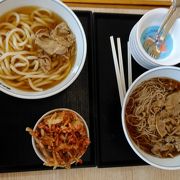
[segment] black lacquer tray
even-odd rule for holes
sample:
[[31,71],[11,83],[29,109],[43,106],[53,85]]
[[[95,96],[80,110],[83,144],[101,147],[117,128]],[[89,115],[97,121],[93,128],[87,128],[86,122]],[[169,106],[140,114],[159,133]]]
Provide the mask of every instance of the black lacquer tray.
[[1,116],[0,125],[0,172],[24,171],[33,170],[37,170],[50,169],[43,166],[42,163],[36,155],[32,147],[30,135],[25,131],[26,126],[33,127],[38,119],[46,112],[52,109],[62,107],[73,109],[82,115],[86,121],[89,127],[91,138],[91,143],[88,149],[82,159],[84,164],[77,166],[72,167],[87,167],[96,165],[95,148],[95,125],[94,127],[95,114],[93,114],[94,110],[94,89],[93,85],[94,83],[92,58],[93,54],[92,49],[92,12],[76,12],[77,15],[82,23],[87,37],[88,47],[86,62],[80,75],[72,85],[62,92],[54,96],[48,98],[37,100],[25,100],[16,98],[0,93],[0,112]]
[[[133,151],[129,145],[127,141],[123,132],[121,121],[121,108],[116,78],[111,48],[109,36],[114,36],[114,38],[121,37],[122,50],[123,62],[125,74],[126,86],[127,87],[128,74],[127,69],[127,44],[129,37],[130,32],[132,28],[143,15],[113,14],[99,13],[95,13],[93,17],[94,19],[94,36],[95,50],[96,74],[96,78],[97,110],[98,114],[96,123],[97,133],[97,166],[100,167],[126,166],[139,165],[145,165],[146,163],[139,158]],[[132,58],[132,79],[134,80],[140,75],[147,70],[142,67]],[[180,67],[180,63],[176,66]]]
[[[94,38],[95,46],[96,75],[97,97],[97,108],[98,112],[97,131],[97,163],[98,167],[126,166],[135,165],[140,165],[145,164],[132,150],[126,140],[122,129],[121,120],[121,109],[116,78],[111,49],[110,41],[109,37],[112,35],[115,38],[120,37],[121,39],[123,57],[124,69],[125,73],[126,85],[127,86],[128,73],[127,72],[127,43],[130,32],[132,28],[140,18],[140,15],[114,14],[94,13],[94,28],[95,40]],[[132,59],[132,74],[133,80],[142,73],[146,70],[140,66],[134,61]]]
[[[115,37],[121,37],[122,49],[126,82],[127,86],[128,73],[127,75],[127,43],[130,31],[136,22],[140,19],[141,15],[118,14],[100,13],[94,13],[83,11],[76,11],[76,13],[83,25],[87,39],[88,51],[85,66],[77,79],[72,85],[62,92],[54,96],[48,98],[37,100],[25,100],[16,98],[0,93],[1,106],[0,111],[1,116],[0,135],[1,142],[0,147],[0,172],[26,171],[31,170],[39,170],[52,169],[43,166],[42,163],[36,155],[31,144],[31,137],[25,131],[26,126],[33,127],[37,120],[46,112],[54,108],[63,107],[73,109],[82,115],[87,122],[90,132],[91,144],[83,158],[84,164],[71,167],[88,167],[92,166],[105,167],[124,166],[141,165],[145,164],[132,150],[126,140],[122,129],[121,120],[121,109],[115,73],[109,37],[112,35]],[[145,71],[147,71],[132,60],[132,72],[133,80]]]

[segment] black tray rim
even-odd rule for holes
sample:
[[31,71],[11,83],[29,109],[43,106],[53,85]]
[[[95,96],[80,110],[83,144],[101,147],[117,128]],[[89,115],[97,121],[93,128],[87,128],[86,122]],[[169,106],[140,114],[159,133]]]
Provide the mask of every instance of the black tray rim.
[[[94,70],[93,65],[94,67],[94,63],[93,59],[94,59],[93,37],[90,41],[86,43],[89,44],[89,52],[88,60],[87,64],[88,68],[89,82],[91,85],[92,86],[90,91],[89,92],[89,97],[93,97],[90,102],[89,100],[90,105],[89,116],[91,119],[91,131],[95,131],[93,135],[90,135],[90,139],[92,139],[93,145],[91,152],[93,152],[93,156],[92,153],[93,159],[81,165],[75,166],[77,165],[72,165],[71,169],[83,168],[96,167],[97,162],[96,153],[96,129],[95,124],[96,114],[92,113],[94,112],[96,108],[93,106],[96,106],[96,94],[94,91],[95,88],[94,87],[95,82],[94,81],[95,79],[94,74]],[[52,170],[52,168],[50,167],[34,165],[28,165],[28,167],[25,163],[24,165],[16,165],[18,166],[10,165],[6,166],[0,165],[0,173],[7,173],[20,172],[37,171],[42,170],[40,171],[48,170]],[[77,16],[79,19],[78,15],[87,17],[90,29],[89,28],[89,32],[87,35],[93,36],[93,15],[92,11],[85,11],[75,10],[73,11]],[[65,168],[57,168],[57,170],[60,170]],[[91,109],[92,106],[92,111]]]

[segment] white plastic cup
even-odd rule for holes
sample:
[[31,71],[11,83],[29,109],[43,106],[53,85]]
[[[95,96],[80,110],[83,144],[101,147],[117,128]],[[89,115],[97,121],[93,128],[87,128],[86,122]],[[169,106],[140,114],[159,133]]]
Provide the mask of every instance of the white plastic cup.
[[[173,48],[171,52],[166,58],[156,59],[152,58],[144,49],[140,39],[141,39],[142,34],[145,29],[151,26],[160,26],[168,11],[168,9],[164,8],[157,8],[159,9],[154,9],[149,11],[145,14],[143,16],[136,24],[133,28],[132,31],[133,31],[129,41],[132,41],[134,44],[132,52],[132,54],[135,60],[141,65],[147,69],[149,69],[164,65],[175,65],[179,63],[180,63],[180,53],[179,49],[178,44],[180,41],[180,30],[179,32],[180,26],[180,19],[177,19],[175,23],[171,29],[169,33],[170,34],[173,41]],[[135,52],[135,51],[137,52],[133,54],[134,51]]]

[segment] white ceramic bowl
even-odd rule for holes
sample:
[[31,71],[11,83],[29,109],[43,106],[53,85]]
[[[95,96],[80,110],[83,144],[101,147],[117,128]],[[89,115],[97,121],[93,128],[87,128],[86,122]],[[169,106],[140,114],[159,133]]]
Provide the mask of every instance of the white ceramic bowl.
[[129,36],[129,40],[131,53],[135,61],[141,66],[147,69],[150,69],[154,67],[149,63],[147,62],[149,61],[144,61],[143,56],[142,58],[142,53],[140,52],[138,46],[137,48],[137,44],[135,40],[135,33],[137,26],[136,24],[132,29],[130,34]]
[[[180,19],[177,19],[175,23],[169,33],[171,35],[173,43],[173,48],[171,52],[168,56],[164,58],[156,59],[152,58],[144,49],[141,42],[141,36],[144,30],[149,27],[152,26],[160,26],[168,11],[168,9],[164,8],[158,8],[149,11],[143,15],[143,17],[137,22],[132,30],[131,34],[132,34],[130,39],[129,40],[134,42],[134,46],[132,48],[136,49],[133,51],[132,49],[132,54],[134,58],[139,64],[148,69],[164,65],[175,65],[179,63],[180,63],[180,53],[178,43],[180,40],[180,30],[179,32],[180,24]],[[138,51],[138,56],[134,55],[134,51]]]
[[162,67],[155,68],[148,71],[139,76],[132,84],[128,90],[125,97],[122,109],[122,122],[123,130],[125,134],[125,136],[129,144],[136,154],[143,160],[147,163],[155,167],[163,169],[172,170],[180,169],[180,155],[176,156],[173,158],[159,158],[148,154],[141,150],[134,142],[131,138],[129,134],[128,130],[126,126],[125,117],[125,111],[126,105],[129,99],[130,94],[131,94],[136,87],[142,82],[152,78],[159,77],[165,77],[177,80],[178,81],[180,81],[180,68],[171,66],[160,66]]
[[[90,138],[89,131],[88,127],[86,123],[86,122],[82,116],[76,112],[70,109],[64,108],[56,108],[58,109],[54,109],[49,111],[42,116],[36,123],[33,129],[33,131],[35,131],[37,127],[37,126],[44,118],[46,116],[54,112],[61,111],[70,111],[76,114],[79,118],[84,123],[86,130],[88,138],[89,136]],[[36,154],[44,163],[46,162],[44,157],[37,147],[36,148],[36,144],[34,139],[32,136],[32,145],[34,150]],[[76,161],[74,161],[70,164],[72,164]],[[80,159],[83,155],[83,153],[81,157],[79,157]],[[63,165],[62,167],[64,167]]]
[[56,94],[62,91],[72,84],[78,76],[80,73],[84,65],[87,51],[87,46],[86,37],[82,26],[79,20],[72,10],[60,1],[58,0],[45,0],[47,1],[41,0],[5,0],[0,3],[0,16],[9,11],[16,8],[26,6],[37,6],[41,7],[46,8],[54,12],[58,15],[63,19],[64,19],[72,31],[75,36],[76,40],[77,48],[75,63],[67,77],[57,85],[52,88],[49,89],[41,92],[27,92],[15,89],[3,83],[0,83],[0,91],[1,91],[9,95],[20,98],[29,99],[38,99],[48,97]]

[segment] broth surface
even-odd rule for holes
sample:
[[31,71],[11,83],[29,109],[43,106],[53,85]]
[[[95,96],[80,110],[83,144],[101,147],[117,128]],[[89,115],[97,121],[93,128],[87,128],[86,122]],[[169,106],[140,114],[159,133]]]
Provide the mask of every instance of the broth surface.
[[173,157],[180,154],[180,82],[172,79],[162,78],[154,78],[147,81],[142,82],[131,94],[127,103],[125,113],[125,118],[128,131],[130,136],[133,140],[141,149],[149,154],[162,158]]
[[14,9],[6,13],[0,17],[0,80],[11,87],[26,91],[42,91],[50,88],[56,85],[61,81],[64,80],[69,73],[74,63],[76,55],[76,42],[75,37],[65,21],[55,13],[49,10],[38,7],[30,6]]

